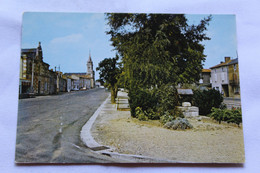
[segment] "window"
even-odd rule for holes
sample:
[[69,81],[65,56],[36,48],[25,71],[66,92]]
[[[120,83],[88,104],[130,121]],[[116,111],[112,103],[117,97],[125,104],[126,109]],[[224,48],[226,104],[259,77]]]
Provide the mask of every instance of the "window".
[[234,64],[234,70],[235,72],[237,68],[237,64]]

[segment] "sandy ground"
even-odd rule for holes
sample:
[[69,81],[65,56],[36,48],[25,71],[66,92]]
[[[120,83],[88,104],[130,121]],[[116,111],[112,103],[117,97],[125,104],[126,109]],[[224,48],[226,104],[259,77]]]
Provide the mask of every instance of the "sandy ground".
[[107,104],[95,122],[91,130],[94,139],[100,144],[110,146],[117,152],[127,154],[131,154],[140,155],[182,162],[211,163],[244,163],[244,155],[243,132],[242,128],[234,125],[226,124],[219,124],[207,118],[202,118],[202,120],[192,119],[188,119],[194,128],[190,130],[180,131],[182,130],[172,130],[163,128],[159,121],[140,121],[131,117],[129,111],[116,111],[115,105]]

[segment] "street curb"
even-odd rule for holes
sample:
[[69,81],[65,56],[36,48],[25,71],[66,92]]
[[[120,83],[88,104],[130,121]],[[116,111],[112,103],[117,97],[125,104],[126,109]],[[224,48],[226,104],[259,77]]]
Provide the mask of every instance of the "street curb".
[[106,99],[95,112],[82,128],[80,133],[80,137],[83,142],[87,147],[91,148],[102,147],[102,145],[98,144],[94,139],[91,134],[91,129],[96,119],[100,113],[100,112],[110,97],[110,94]]
[[[120,160],[117,162],[138,163],[164,163],[188,163],[186,162],[171,160],[163,159],[150,157],[148,156],[136,155],[130,154],[126,154],[115,152],[113,151],[113,147],[109,146],[100,145],[100,144],[96,142],[91,133],[91,129],[96,119],[99,115],[104,106],[109,100],[111,95],[110,94],[107,98],[100,106],[93,115],[86,123],[82,128],[80,133],[80,137],[84,144],[91,149],[93,149],[93,152],[98,153],[96,154],[106,155],[108,156]],[[105,147],[105,149],[95,151],[95,148],[103,148],[101,147]]]

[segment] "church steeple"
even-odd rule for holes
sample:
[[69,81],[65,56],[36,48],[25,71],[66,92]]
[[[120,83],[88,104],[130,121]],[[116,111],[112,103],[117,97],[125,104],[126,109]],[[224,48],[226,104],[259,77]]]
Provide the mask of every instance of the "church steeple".
[[85,74],[90,75],[91,79],[91,88],[94,88],[95,86],[95,73],[93,69],[93,62],[91,58],[91,54],[89,49],[89,58],[87,62],[87,73]]
[[87,74],[89,74],[92,78],[94,75],[93,72],[94,74],[93,67],[93,62],[91,58],[91,54],[89,49],[89,58],[87,62]]
[[91,62],[89,63],[93,63],[91,57],[91,53],[89,49],[89,56],[88,63]]

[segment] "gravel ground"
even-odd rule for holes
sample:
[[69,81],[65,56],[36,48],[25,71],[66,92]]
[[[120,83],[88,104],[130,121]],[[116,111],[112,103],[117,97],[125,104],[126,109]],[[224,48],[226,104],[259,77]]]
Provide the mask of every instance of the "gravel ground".
[[180,131],[182,130],[172,130],[161,127],[163,126],[157,121],[140,121],[131,117],[129,111],[116,111],[115,105],[107,104],[95,122],[91,130],[94,138],[99,144],[110,146],[117,152],[125,154],[132,154],[153,157],[160,159],[166,159],[180,162],[203,163],[244,163],[244,151],[243,132],[242,127],[238,127],[234,125],[226,124],[219,124],[209,119],[203,117],[201,121],[194,119],[188,119],[194,128],[190,130]]

